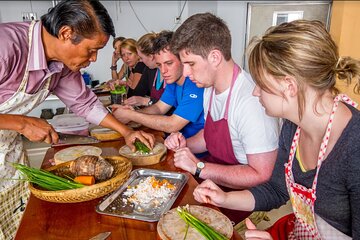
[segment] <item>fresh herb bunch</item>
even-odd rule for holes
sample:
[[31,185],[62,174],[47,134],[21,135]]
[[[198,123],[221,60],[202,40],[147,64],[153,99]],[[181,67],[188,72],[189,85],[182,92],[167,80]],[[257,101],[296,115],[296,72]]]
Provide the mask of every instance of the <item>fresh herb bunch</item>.
[[13,164],[13,165],[16,169],[20,171],[25,178],[24,180],[36,184],[41,187],[47,190],[55,191],[58,190],[64,190],[75,189],[79,188],[84,187],[84,185],[58,176],[47,171],[30,167],[27,166],[22,164],[14,163]]
[[185,205],[185,207],[180,207],[180,205],[177,209],[177,211],[180,217],[185,221],[187,225],[189,225],[195,229],[208,240],[227,240],[229,239],[205,223],[201,221],[190,213]]
[[136,150],[137,151],[139,151],[141,153],[150,153],[150,150],[145,144],[138,140],[137,139],[134,143]]

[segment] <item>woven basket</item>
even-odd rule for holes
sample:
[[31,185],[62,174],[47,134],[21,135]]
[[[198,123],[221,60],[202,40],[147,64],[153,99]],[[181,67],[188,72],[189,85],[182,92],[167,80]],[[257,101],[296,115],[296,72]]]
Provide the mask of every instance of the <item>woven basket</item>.
[[[40,189],[37,185],[29,184],[30,190],[34,196],[40,199],[51,202],[62,203],[71,203],[82,202],[92,200],[103,196],[113,191],[119,187],[127,180],[130,175],[132,169],[132,165],[131,161],[123,157],[119,156],[114,156],[110,157],[104,157],[108,162],[113,165],[114,169],[113,177],[110,179],[90,186],[86,186],[81,188],[68,190],[50,191]],[[71,177],[74,176],[70,173],[69,168],[71,161],[54,166],[45,170],[52,172],[57,175],[62,177],[66,175]]]

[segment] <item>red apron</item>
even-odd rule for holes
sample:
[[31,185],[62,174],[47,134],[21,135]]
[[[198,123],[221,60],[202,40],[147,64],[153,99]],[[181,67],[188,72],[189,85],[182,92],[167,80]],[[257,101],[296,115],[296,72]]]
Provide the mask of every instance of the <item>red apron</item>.
[[[206,144],[207,149],[210,154],[203,159],[207,162],[229,165],[238,165],[239,163],[235,156],[232,145],[228,123],[228,111],[233,87],[238,75],[240,70],[239,66],[235,64],[234,67],[232,80],[228,97],[226,102],[224,118],[217,121],[213,121],[211,114],[211,108],[213,95],[213,91],[211,94],[208,113],[205,123],[204,130],[204,137]],[[243,220],[251,214],[251,212],[238,211],[222,208],[220,208],[221,212],[225,214],[232,222],[236,224]],[[231,191],[236,190],[219,186],[226,192]]]
[[[152,99],[153,98],[154,98],[158,100],[160,99],[165,89],[165,85],[166,85],[165,81],[163,79],[163,83],[158,86],[157,86],[161,79],[160,79],[161,77],[159,73],[159,69],[157,69],[154,79],[150,95]],[[162,89],[161,86],[161,85],[163,85]]]
[[[288,163],[285,164],[285,178],[294,214],[289,215],[284,217],[274,224],[274,225],[269,231],[274,239],[316,239],[316,240],[332,238],[333,239],[349,239],[349,237],[336,229],[315,214],[314,210],[314,206],[316,199],[316,190],[318,174],[325,156],[335,113],[337,109],[339,102],[343,101],[353,106],[357,105],[345,95],[342,94],[335,97],[334,103],[325,134],[323,138],[318,157],[317,168],[312,187],[309,189],[295,182],[292,170],[292,166],[298,143],[300,136],[301,127],[298,127],[294,135],[289,155]],[[286,234],[284,234],[283,230],[286,230]]]

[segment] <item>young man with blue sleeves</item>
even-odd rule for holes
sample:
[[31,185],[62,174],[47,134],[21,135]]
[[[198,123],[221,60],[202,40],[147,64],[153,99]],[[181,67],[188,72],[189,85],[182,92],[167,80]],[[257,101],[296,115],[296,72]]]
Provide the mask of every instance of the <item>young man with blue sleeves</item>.
[[[125,124],[130,121],[134,121],[150,128],[170,133],[179,131],[183,134],[185,138],[191,137],[201,130],[204,126],[203,95],[203,89],[196,86],[189,78],[182,75],[183,71],[183,67],[179,57],[171,52],[169,46],[173,33],[169,31],[162,31],[154,41],[154,50],[156,63],[167,85],[159,101],[152,105],[138,111],[134,111],[131,107],[127,106],[113,105],[114,112],[113,113],[116,118]],[[173,107],[175,108],[174,112],[170,115],[165,114]]]

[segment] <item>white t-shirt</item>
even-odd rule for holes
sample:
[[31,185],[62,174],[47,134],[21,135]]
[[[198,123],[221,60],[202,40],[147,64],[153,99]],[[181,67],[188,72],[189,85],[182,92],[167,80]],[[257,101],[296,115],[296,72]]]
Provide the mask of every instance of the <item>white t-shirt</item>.
[[[257,97],[252,96],[252,94],[255,84],[250,75],[242,69],[234,84],[230,101],[228,116],[228,124],[235,156],[240,164],[248,164],[246,154],[254,154],[272,151],[278,148],[279,126],[279,119],[267,116],[264,109],[260,103]],[[211,114],[213,121],[221,120],[224,116],[227,98],[231,87],[216,96],[211,87],[204,90],[204,115],[206,120],[208,112],[210,100],[210,95],[213,91]]]

